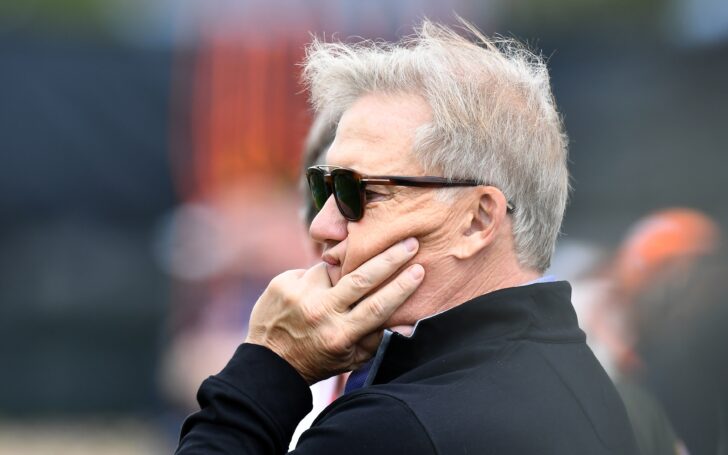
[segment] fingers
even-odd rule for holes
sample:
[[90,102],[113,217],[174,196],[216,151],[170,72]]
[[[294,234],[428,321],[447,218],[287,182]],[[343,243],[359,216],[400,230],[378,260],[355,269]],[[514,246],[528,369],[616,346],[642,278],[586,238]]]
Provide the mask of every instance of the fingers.
[[345,310],[383,282],[392,275],[403,265],[415,255],[418,249],[419,245],[416,239],[412,237],[392,246],[383,252],[364,263],[355,270],[344,276],[331,291],[337,307],[341,311]]
[[366,336],[360,340],[355,347],[355,350],[351,367],[352,371],[359,368],[374,356],[381,342],[383,335],[383,331],[379,330]]
[[328,273],[326,269],[326,262],[320,262],[305,271],[305,273],[301,275],[305,279],[312,280],[317,286],[326,287],[331,287],[331,282]]
[[366,352],[371,356],[375,354],[380,344],[383,337],[383,332],[380,330],[378,330],[365,336],[357,343],[357,347],[362,350]]
[[373,294],[362,301],[350,311],[347,317],[354,339],[357,339],[380,328],[387,320],[417,288],[421,283],[424,277],[424,269],[420,264],[415,264],[399,274],[396,278]]

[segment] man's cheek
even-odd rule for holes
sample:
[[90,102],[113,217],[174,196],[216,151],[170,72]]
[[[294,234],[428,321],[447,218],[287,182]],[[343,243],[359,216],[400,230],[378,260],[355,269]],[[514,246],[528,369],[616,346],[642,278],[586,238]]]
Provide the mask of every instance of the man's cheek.
[[355,245],[350,244],[347,250],[346,256],[342,264],[341,269],[342,276],[348,274],[359,267],[367,261],[375,256],[384,250],[384,248],[380,249],[375,247],[374,242],[362,242]]
[[344,275],[349,273],[357,268],[370,259],[383,252],[391,246],[412,236],[417,237],[415,231],[404,226],[394,226],[400,228],[393,232],[390,230],[384,235],[371,235],[355,240],[350,236],[346,256],[341,270]]

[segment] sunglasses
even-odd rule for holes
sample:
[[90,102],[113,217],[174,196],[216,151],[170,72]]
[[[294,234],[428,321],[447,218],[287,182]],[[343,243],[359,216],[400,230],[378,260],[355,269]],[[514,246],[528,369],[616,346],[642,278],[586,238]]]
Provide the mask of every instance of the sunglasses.
[[[394,176],[369,176],[361,174],[351,169],[334,166],[319,165],[308,168],[306,172],[307,181],[311,192],[313,205],[317,213],[322,208],[330,196],[333,194],[338,208],[343,217],[350,221],[359,221],[363,216],[366,203],[366,185],[373,185],[418,187],[427,188],[477,186],[482,184],[472,180],[452,180],[441,177],[424,176],[420,177]],[[507,206],[509,214],[515,209],[509,202]]]

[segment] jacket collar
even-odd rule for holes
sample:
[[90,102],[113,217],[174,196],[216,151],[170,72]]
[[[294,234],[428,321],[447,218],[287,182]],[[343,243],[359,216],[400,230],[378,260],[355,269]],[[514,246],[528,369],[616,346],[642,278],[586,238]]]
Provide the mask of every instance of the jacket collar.
[[419,321],[410,338],[394,332],[377,355],[377,368],[367,382],[379,383],[386,382],[414,368],[451,352],[497,343],[510,339],[530,339],[551,342],[585,341],[585,335],[578,327],[576,315],[570,302],[571,288],[568,282],[560,281],[534,284],[498,290],[475,298],[442,313]]

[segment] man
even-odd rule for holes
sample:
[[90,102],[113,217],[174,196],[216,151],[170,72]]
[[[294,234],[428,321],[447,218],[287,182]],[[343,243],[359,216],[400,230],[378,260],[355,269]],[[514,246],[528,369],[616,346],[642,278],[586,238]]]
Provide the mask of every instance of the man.
[[300,438],[296,454],[451,454],[636,454],[635,444],[622,403],[606,375],[586,345],[569,300],[570,285],[541,277],[549,263],[567,199],[566,141],[543,61],[513,42],[493,43],[471,28],[475,43],[447,28],[425,21],[415,36],[399,44],[363,43],[352,45],[314,41],[309,48],[304,74],[318,113],[340,121],[324,165],[308,170],[308,181],[319,210],[310,227],[311,237],[323,245],[322,263],[306,271],[289,271],[274,279],[252,311],[248,338],[221,373],[204,382],[198,395],[201,409],[184,423],[178,453],[283,453],[296,424],[311,406],[308,385],[339,372],[353,370],[348,393],[329,406]]

